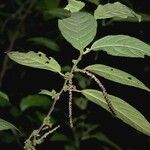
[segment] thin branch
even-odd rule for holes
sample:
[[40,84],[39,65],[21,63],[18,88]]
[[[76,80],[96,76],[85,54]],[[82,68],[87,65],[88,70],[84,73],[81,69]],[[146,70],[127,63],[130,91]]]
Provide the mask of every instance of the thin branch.
[[[50,108],[46,116],[50,116],[54,109],[57,101],[59,99],[54,99],[54,100],[51,107]],[[68,80],[65,80],[64,84],[59,93],[58,92],[58,97],[60,97],[64,90],[64,88],[67,84]],[[40,133],[40,132],[43,128],[44,125],[42,124],[38,130],[38,133]]]
[[55,131],[59,128],[60,128],[60,125],[57,126],[43,135],[41,138],[41,140],[45,139],[47,136]]
[[[55,107],[55,106],[61,95],[64,91],[65,88],[65,86],[66,88],[68,81],[71,86],[71,91],[72,89],[72,84],[71,80],[72,82],[73,73],[75,70],[82,57],[83,54],[81,52],[78,58],[74,63],[74,65],[73,65],[71,70],[69,74],[72,75],[68,78],[67,76],[66,78],[64,77],[65,80],[63,85],[60,91],[58,92],[60,93],[57,93],[55,98],[54,99],[53,103],[48,112],[45,118],[49,118],[51,115]],[[36,143],[34,146],[33,145],[32,142],[35,142],[30,140],[33,138],[36,140],[37,137],[38,139],[40,135],[39,133],[43,130],[45,126],[44,121],[43,121],[42,125],[36,130],[34,131],[37,133],[33,134],[33,131],[27,140],[25,142],[25,147],[29,146],[33,146],[33,147],[31,148],[34,149],[35,149]],[[70,120],[71,126],[72,128],[73,126],[73,124]],[[72,113],[70,113],[70,116],[72,116]],[[72,98],[72,94],[71,92],[71,96]]]
[[[57,96],[58,99],[55,99],[54,99],[53,103],[48,112],[47,116],[50,116],[54,109],[57,101],[59,98],[63,92],[65,87],[67,84],[67,82],[71,79],[66,78],[64,82],[64,84],[60,91],[59,90],[58,97]],[[83,53],[82,55],[81,52],[78,58],[74,64],[70,72],[71,75],[75,70],[78,64],[82,58]],[[38,134],[42,129],[43,127],[43,123],[38,130]]]

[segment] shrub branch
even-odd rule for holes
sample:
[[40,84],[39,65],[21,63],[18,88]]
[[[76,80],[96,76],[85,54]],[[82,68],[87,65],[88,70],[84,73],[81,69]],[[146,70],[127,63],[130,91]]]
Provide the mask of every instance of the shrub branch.
[[85,74],[90,77],[95,81],[102,91],[103,95],[104,98],[107,103],[109,109],[111,113],[115,116],[116,116],[115,110],[112,104],[110,98],[109,100],[108,94],[105,88],[99,79],[93,74],[85,70],[77,69],[76,68],[76,72],[79,72]]
[[[42,124],[38,129],[33,131],[29,137],[25,142],[24,150],[36,150],[36,148],[35,148],[37,145],[42,143],[47,136],[57,130],[60,126],[58,126],[53,129],[51,129],[52,127],[52,125],[50,121],[50,117],[54,109],[57,102],[62,94],[62,93],[66,91],[66,87],[68,83],[69,87],[69,90],[68,88],[69,94],[69,115],[70,123],[70,127],[73,127],[72,114],[72,89],[75,87],[72,84],[73,73],[75,72],[75,68],[76,69],[78,64],[82,58],[82,57],[83,54],[81,52],[77,60],[74,60],[74,63],[70,72],[66,74],[66,77],[64,74],[64,80],[65,80],[63,85],[61,89],[56,95],[54,98],[54,99],[53,103],[48,112]],[[45,133],[41,135],[41,131],[44,132],[45,130]]]

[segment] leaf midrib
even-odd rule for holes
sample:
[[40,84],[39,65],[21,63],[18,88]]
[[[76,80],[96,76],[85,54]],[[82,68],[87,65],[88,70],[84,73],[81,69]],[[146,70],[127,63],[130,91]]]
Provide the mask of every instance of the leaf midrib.
[[[147,54],[149,53],[141,49],[134,47],[125,45],[113,44],[115,45],[108,44],[110,45],[105,45],[99,46],[95,47],[97,46],[94,47],[94,44],[91,48],[91,49],[95,50],[93,49],[98,49],[108,47],[124,47],[125,49],[125,47],[134,49],[142,51],[143,53],[147,53]],[[95,44],[97,44],[96,42]],[[130,51],[132,51],[131,49]],[[100,41],[99,40],[99,42],[100,42]]]
[[[27,57],[22,57],[21,62],[22,60],[22,59],[26,59],[26,58],[30,60],[31,61],[33,61],[45,66],[54,71],[60,73],[60,70],[55,69],[55,67],[51,66],[47,65],[49,64],[41,63],[41,61],[37,61],[39,60],[33,57],[31,60],[31,57],[29,57],[25,56]],[[50,61],[50,60],[49,59],[49,61]]]
[[[129,118],[123,113],[118,110],[116,111],[118,112],[124,116],[127,118],[125,119],[128,119],[132,122],[134,123],[144,131],[148,132],[150,135],[149,131],[148,131],[139,125],[138,126],[137,122],[135,122],[131,119]],[[90,96],[95,98],[95,99],[99,100],[105,104],[107,105],[105,102],[99,99],[95,96],[89,93],[87,94],[90,95]],[[146,128],[148,127],[146,126],[145,126]],[[144,123],[143,126],[145,125]]]
[[[110,72],[105,71],[101,70],[100,71],[95,69],[90,69],[98,72],[107,73],[111,76],[111,75],[119,78],[124,79],[127,81],[129,81],[129,80],[125,78],[121,78],[123,77],[117,75],[116,73],[114,74],[113,74]],[[138,84],[137,83],[137,82],[133,80],[130,80],[137,85],[140,85]],[[104,77],[100,75],[100,76],[104,78],[106,77]],[[114,82],[118,82],[119,81],[114,81]],[[121,84],[123,84],[122,82]],[[130,86],[132,86],[131,84]],[[88,67],[87,66],[87,68],[88,68]],[[86,69],[86,68],[85,67],[85,69]],[[97,73],[96,72],[96,74],[97,74]],[[108,78],[106,78],[106,79],[107,79]],[[110,79],[109,78],[109,80],[110,80]],[[119,82],[119,83],[120,83],[121,82]]]

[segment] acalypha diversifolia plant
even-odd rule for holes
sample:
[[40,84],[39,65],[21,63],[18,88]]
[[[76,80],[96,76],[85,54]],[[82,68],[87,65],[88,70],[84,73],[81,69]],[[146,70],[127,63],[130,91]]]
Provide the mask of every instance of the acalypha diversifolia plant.
[[[113,115],[115,120],[116,117],[122,120],[122,121],[131,126],[140,132],[149,136],[150,136],[150,123],[146,119],[140,112],[123,100],[115,96],[108,94],[104,84],[102,84],[98,77],[99,76],[104,78],[121,84],[138,88],[150,92],[150,89],[143,84],[142,82],[132,75],[124,71],[108,66],[101,64],[92,64],[83,68],[79,68],[78,65],[83,59],[84,55],[88,54],[92,51],[99,52],[105,51],[109,55],[121,57],[140,58],[144,58],[145,55],[150,56],[150,46],[137,38],[126,35],[109,35],[101,38],[95,41],[93,41],[96,34],[98,25],[97,20],[112,19],[121,19],[132,18],[136,19],[140,22],[142,18],[136,13],[131,9],[124,5],[119,2],[112,3],[108,3],[104,5],[99,4],[97,8],[94,12],[94,15],[84,11],[85,3],[80,1],[74,0],[69,0],[67,5],[64,9],[68,12],[69,16],[65,18],[58,20],[58,27],[62,35],[79,53],[79,55],[77,59],[72,60],[73,65],[71,67],[70,71],[65,73],[61,71],[62,69],[61,65],[55,59],[51,57],[47,57],[44,53],[40,52],[37,53],[33,51],[25,52],[13,51],[8,53],[9,58],[18,63],[27,66],[35,68],[48,70],[58,74],[64,79],[64,83],[62,87],[58,90],[52,89],[51,91],[47,90],[43,90],[38,94],[48,95],[53,99],[53,103],[50,108],[47,115],[44,120],[41,126],[37,129],[33,131],[29,137],[25,142],[24,149],[29,150],[34,150],[38,144],[41,144],[47,136],[59,128],[61,125],[53,127],[53,123],[51,121],[51,114],[55,108],[55,104],[59,101],[61,95],[65,92],[69,93],[68,99],[69,119],[70,127],[74,129],[74,125],[72,111],[72,104],[73,92],[77,92],[85,97],[90,101],[100,106],[105,109]],[[92,81],[96,83],[98,88],[96,89],[85,89],[81,90],[77,88],[74,84],[73,80],[77,72],[84,75],[88,78],[92,79]]]

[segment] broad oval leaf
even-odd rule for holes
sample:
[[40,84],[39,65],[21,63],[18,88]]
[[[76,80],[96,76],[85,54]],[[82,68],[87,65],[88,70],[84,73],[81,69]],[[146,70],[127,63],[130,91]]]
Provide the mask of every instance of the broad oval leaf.
[[20,107],[21,110],[24,111],[32,107],[49,108],[48,107],[50,106],[51,102],[49,98],[45,96],[39,95],[30,95],[26,97],[25,97],[21,100]]
[[[140,112],[130,105],[124,101],[117,97],[110,95],[109,94],[109,98],[111,101],[113,106],[116,113],[116,117],[117,117],[137,130],[145,134],[150,136],[150,124],[146,119]],[[96,91],[98,90],[86,89],[81,91],[84,96],[91,101],[95,103],[108,111],[109,111],[108,105],[107,104],[103,96],[102,92]]]
[[13,129],[17,129],[15,126],[8,122],[0,118],[0,131],[4,130]]
[[61,69],[60,65],[58,63],[55,59],[51,57],[47,58],[45,54],[41,52],[36,53],[32,51],[26,53],[22,52],[14,51],[13,52],[9,52],[8,54],[9,58],[22,65],[28,66],[30,67],[42,69],[49,70],[55,72],[60,73]]
[[94,64],[96,65],[91,65],[85,68],[85,70],[87,70],[100,76],[105,78],[109,80],[111,80],[115,82],[131,86],[143,89],[149,91],[150,91],[150,89],[147,88],[143,83],[133,76],[125,72],[118,69],[116,69],[112,67],[107,66],[100,64]]
[[68,10],[73,13],[73,12],[77,12],[81,10],[85,5],[85,3],[80,1],[74,0],[69,0],[68,4],[64,9]]
[[116,56],[129,57],[139,57],[144,58],[144,55],[149,55],[150,57],[150,46],[147,44],[136,38],[125,35],[111,35],[102,38],[95,42],[93,44],[91,47],[92,50],[97,51],[101,50],[105,51],[109,54]]
[[126,18],[131,17],[135,18],[136,17],[140,23],[141,19],[141,16],[137,14],[132,10],[126,6],[120,3],[121,2],[116,2],[114,3],[110,3],[103,5],[99,5],[95,11],[94,14],[95,18],[98,19],[114,18]]
[[91,14],[84,12],[76,12],[78,13],[73,13],[72,12],[71,17],[63,19],[58,21],[58,25],[61,32],[63,36],[68,42],[72,44],[73,47],[77,49],[81,52],[83,52],[83,50],[94,38],[96,34],[97,27],[97,23],[95,19]]

